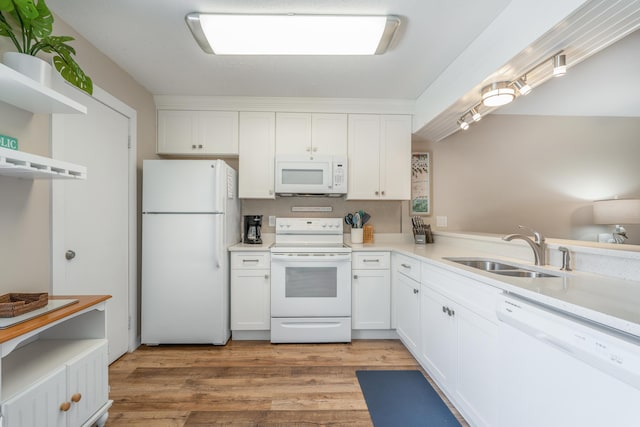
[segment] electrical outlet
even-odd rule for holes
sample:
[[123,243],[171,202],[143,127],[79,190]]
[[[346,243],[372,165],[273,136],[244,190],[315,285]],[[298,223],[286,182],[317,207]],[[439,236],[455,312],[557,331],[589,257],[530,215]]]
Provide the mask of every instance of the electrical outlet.
[[269,216],[269,226],[271,227],[275,227],[276,223],[276,216]]
[[448,226],[448,217],[446,216],[436,216],[436,226],[439,227],[443,227],[443,228]]

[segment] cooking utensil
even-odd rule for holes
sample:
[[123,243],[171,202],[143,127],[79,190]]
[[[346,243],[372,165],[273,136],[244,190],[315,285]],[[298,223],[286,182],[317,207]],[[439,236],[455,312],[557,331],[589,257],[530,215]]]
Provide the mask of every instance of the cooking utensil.
[[358,211],[353,215],[353,219],[354,227],[357,228],[362,228],[362,220]]
[[352,226],[354,225],[353,219],[353,215],[350,213],[348,213],[344,218],[346,224]]
[[361,217],[363,226],[364,225],[365,225],[371,217],[368,213],[361,211],[362,212]]

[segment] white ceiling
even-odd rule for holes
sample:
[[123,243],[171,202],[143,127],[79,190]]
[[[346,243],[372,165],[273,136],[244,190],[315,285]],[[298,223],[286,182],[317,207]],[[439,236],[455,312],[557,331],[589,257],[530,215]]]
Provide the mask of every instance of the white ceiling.
[[[511,1],[503,0],[279,0],[47,0],[50,9],[130,74],[154,95],[183,95],[357,98],[416,99],[445,69],[492,21]],[[220,56],[206,54],[196,44],[185,23],[184,16],[193,11],[233,13],[364,14],[391,14],[401,17],[401,28],[385,55],[348,57]]]

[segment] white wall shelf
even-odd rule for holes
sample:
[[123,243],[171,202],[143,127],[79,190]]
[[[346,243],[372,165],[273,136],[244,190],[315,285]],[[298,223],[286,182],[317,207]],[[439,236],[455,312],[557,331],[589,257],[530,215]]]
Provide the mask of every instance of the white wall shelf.
[[79,113],[86,114],[87,107],[65,96],[46,86],[42,85],[14,70],[0,63],[0,100],[21,109],[35,113]]
[[86,179],[87,173],[86,167],[45,157],[22,152],[0,147],[0,175],[31,179]]

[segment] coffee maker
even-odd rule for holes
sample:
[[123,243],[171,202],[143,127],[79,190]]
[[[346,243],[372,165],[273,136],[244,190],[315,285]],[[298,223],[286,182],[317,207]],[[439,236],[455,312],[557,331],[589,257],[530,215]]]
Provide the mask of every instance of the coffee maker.
[[261,233],[262,215],[245,215],[243,223],[244,237],[243,242],[249,244],[262,244]]

